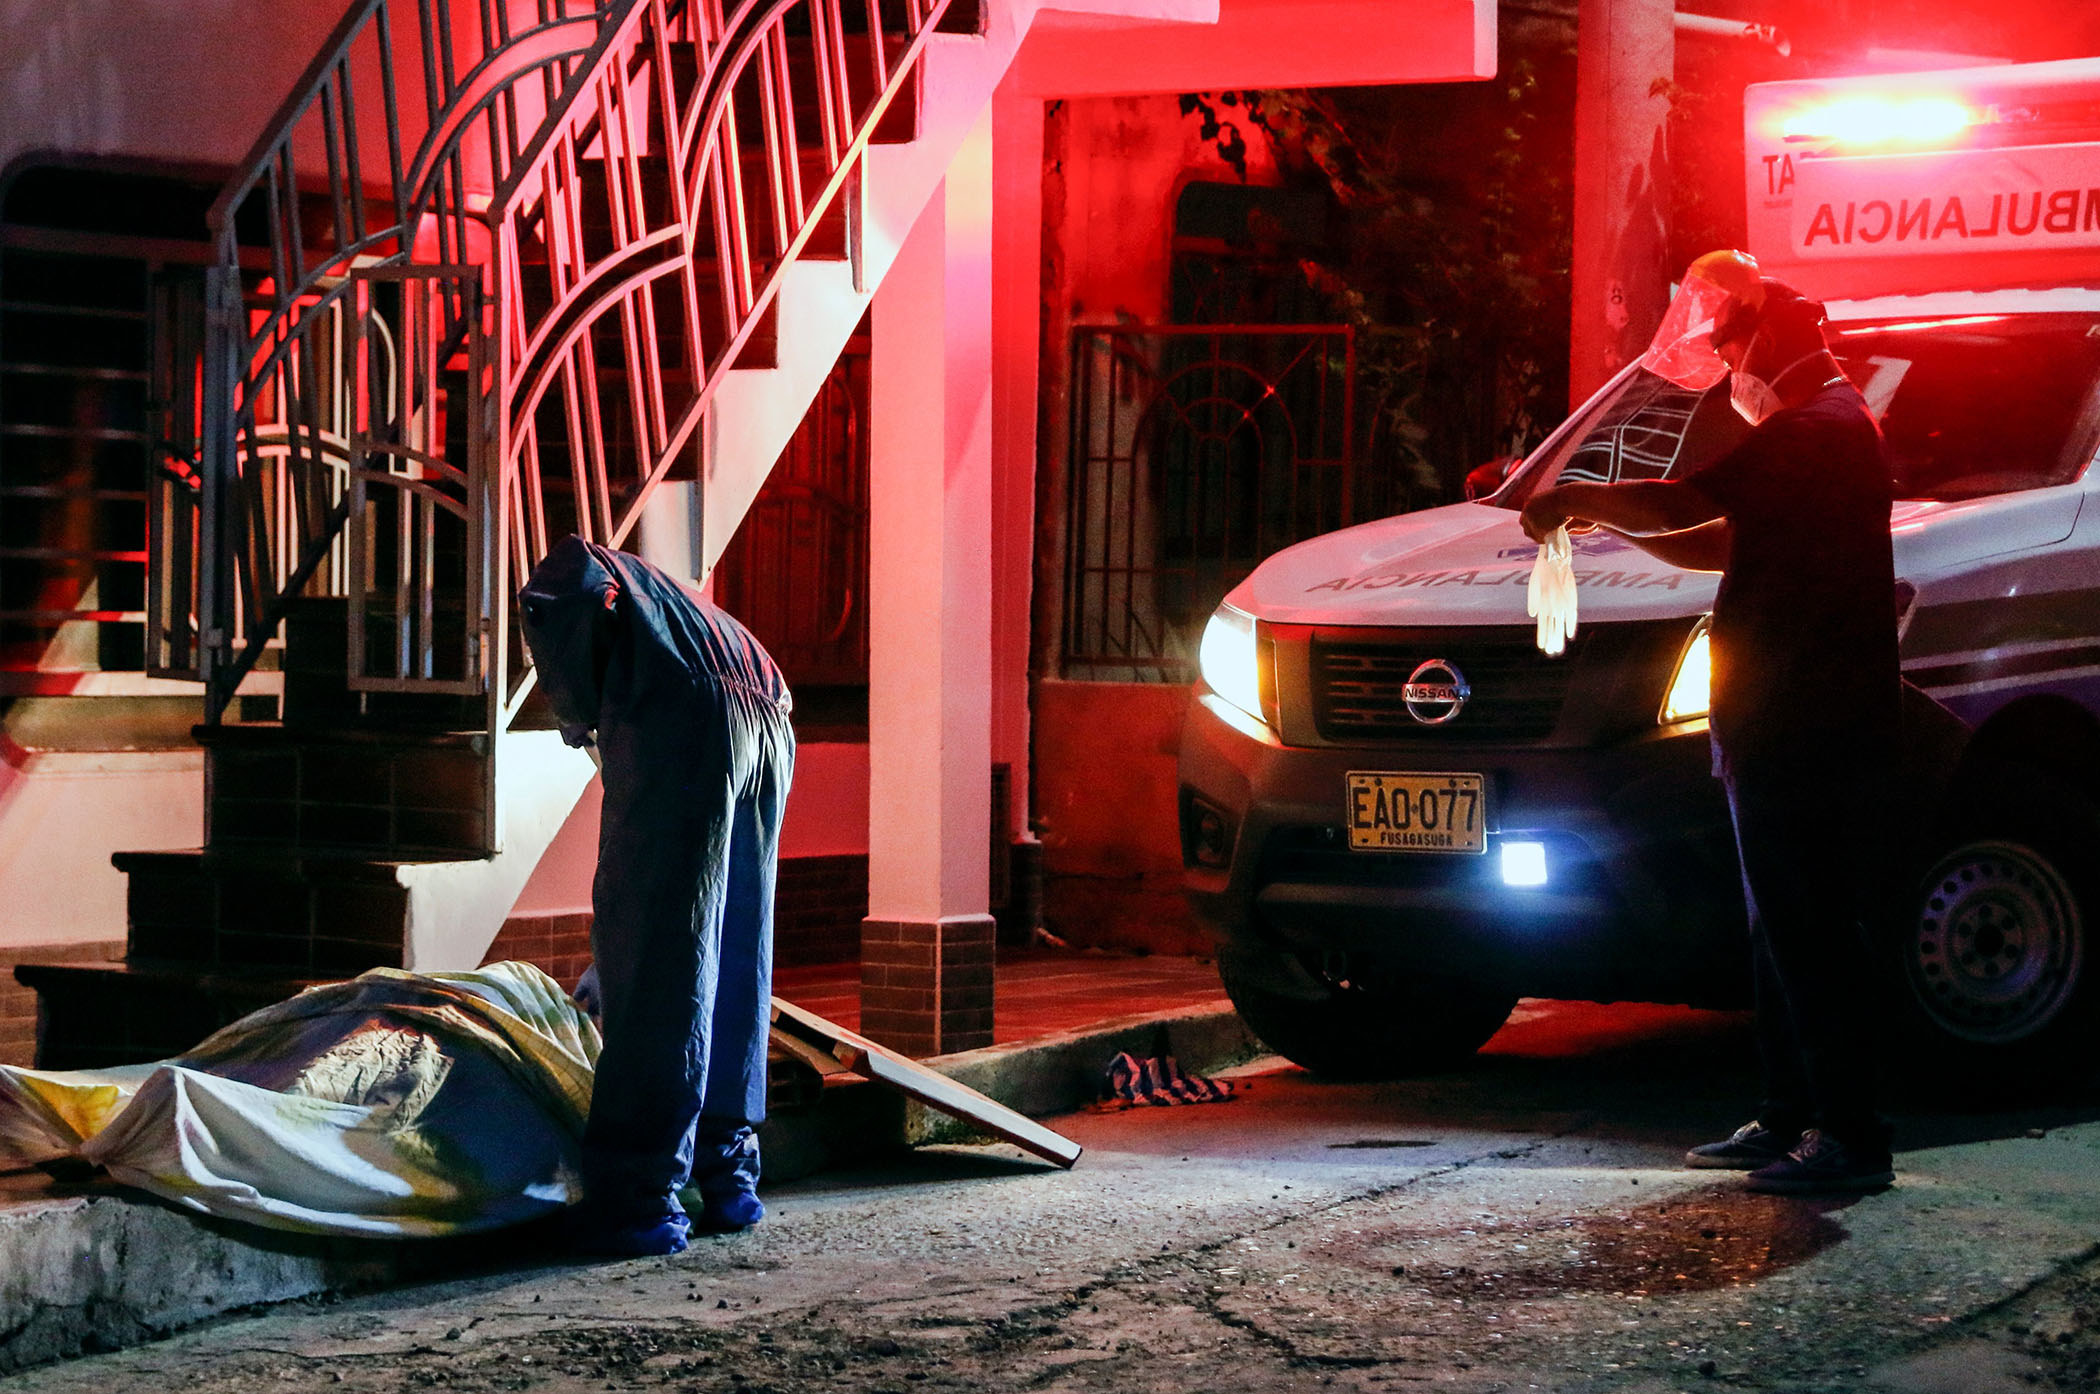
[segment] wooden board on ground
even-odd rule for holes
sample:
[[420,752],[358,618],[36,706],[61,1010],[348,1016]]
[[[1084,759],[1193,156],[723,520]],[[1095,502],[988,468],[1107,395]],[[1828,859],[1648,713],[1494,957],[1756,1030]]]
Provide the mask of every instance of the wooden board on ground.
[[838,1067],[899,1090],[907,1096],[1064,1167],[1073,1167],[1083,1151],[1081,1146],[975,1090],[777,997],[772,999],[772,1026],[777,1039],[806,1061],[816,1054],[835,1062]]

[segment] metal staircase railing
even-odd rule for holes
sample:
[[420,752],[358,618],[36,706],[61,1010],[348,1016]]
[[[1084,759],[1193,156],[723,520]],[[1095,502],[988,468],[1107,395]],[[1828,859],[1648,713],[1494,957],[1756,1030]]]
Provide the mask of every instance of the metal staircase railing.
[[[355,583],[344,541],[358,472],[410,459],[407,442],[428,436],[444,406],[430,363],[402,363],[398,339],[418,315],[412,285],[395,272],[415,259],[446,264],[471,260],[474,186],[502,179],[533,134],[523,115],[553,108],[602,58],[610,30],[642,0],[531,0],[530,5],[484,4],[466,27],[443,0],[420,0],[416,35],[397,34],[388,0],[354,0],[214,205],[210,218],[218,253],[199,294],[163,296],[163,305],[201,318],[201,326],[161,317],[156,336],[167,444],[149,498],[148,671],[205,682],[208,715],[215,719],[271,643],[292,600],[303,594],[345,594]],[[468,279],[437,265],[421,280],[446,287],[442,360],[449,361],[476,331],[466,315]],[[404,119],[420,102],[423,134],[412,149],[404,141]]]
[[[629,538],[651,490],[697,454],[701,423],[727,371],[748,348],[790,265],[817,237],[954,0],[540,0],[480,6],[478,28],[461,34],[444,0],[420,0],[413,43],[392,31],[388,0],[356,0],[214,209],[219,255],[201,293],[166,294],[158,339],[166,447],[153,492],[148,664],[156,674],[202,680],[216,720],[302,595],[348,598],[353,688],[485,695],[499,730],[530,688],[529,670],[509,635],[508,593],[565,530],[617,545]],[[424,133],[411,151],[400,133],[420,96]]]
[[[727,10],[720,0],[683,5],[651,0],[626,20],[625,61],[608,65],[577,88],[491,203],[498,281],[498,441],[505,549],[494,594],[499,610],[515,583],[565,530],[617,546],[632,534],[652,489],[683,466],[696,472],[700,425],[726,373],[751,342],[788,266],[803,253],[858,171],[863,155],[952,5],[944,0],[747,0]],[[507,649],[492,672],[500,711],[512,711],[530,686],[519,657]],[[597,197],[606,219],[595,235],[578,217],[557,216]],[[858,228],[848,221],[846,254],[858,265]],[[492,630],[507,638],[506,616],[497,613]],[[592,150],[604,167],[592,181]]]

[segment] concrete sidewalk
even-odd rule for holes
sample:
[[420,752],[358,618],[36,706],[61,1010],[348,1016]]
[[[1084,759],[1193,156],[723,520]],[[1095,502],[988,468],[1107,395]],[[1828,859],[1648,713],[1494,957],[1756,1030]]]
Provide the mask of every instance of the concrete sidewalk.
[[[0,1373],[84,1353],[121,1348],[245,1307],[543,1259],[555,1241],[550,1226],[526,1226],[497,1235],[438,1241],[343,1240],[291,1235],[205,1218],[90,1177],[68,1185],[37,1172],[0,1177]],[[1090,965],[1096,1001],[1149,1009],[926,1062],[1024,1114],[1041,1116],[1070,1111],[1099,1098],[1104,1070],[1118,1052],[1174,1054],[1189,1071],[1208,1073],[1251,1058],[1261,1050],[1221,998],[1202,990],[1206,965],[1171,970],[1181,979],[1158,990],[1162,961],[1104,959]],[[873,1083],[835,1082],[807,1107],[777,1113],[760,1129],[768,1182],[789,1181],[830,1167],[862,1162],[919,1142],[952,1140],[965,1135],[954,1124]],[[1147,975],[1150,992],[1109,991],[1130,972]],[[1044,979],[1071,975],[1039,970]],[[1052,996],[1075,988],[1066,980]]]

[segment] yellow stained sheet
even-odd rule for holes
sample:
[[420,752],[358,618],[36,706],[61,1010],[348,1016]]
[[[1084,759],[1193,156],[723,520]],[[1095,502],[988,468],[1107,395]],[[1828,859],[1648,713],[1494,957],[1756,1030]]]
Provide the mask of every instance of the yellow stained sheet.
[[538,1217],[578,1196],[576,1160],[600,1043],[596,1028],[552,979],[530,964],[504,963],[471,972],[422,975],[384,968],[313,989],[235,1022],[176,1060],[100,1071],[44,1072],[0,1066],[0,1166],[76,1158],[105,1168],[114,1179],[201,1212],[297,1232],[421,1238],[490,1229]]

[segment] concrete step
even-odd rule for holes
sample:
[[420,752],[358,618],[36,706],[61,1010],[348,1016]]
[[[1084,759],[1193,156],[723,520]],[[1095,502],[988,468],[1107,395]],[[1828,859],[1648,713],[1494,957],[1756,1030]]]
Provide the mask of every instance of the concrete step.
[[269,969],[201,969],[192,964],[155,962],[143,959],[114,964],[17,964],[15,979],[36,991],[39,999],[38,1068],[60,1070],[105,1068],[169,1058],[184,1052],[230,1022],[297,993],[317,979]]
[[484,732],[429,732],[355,728],[305,729],[274,722],[196,727],[195,738],[205,749],[209,774],[205,841],[216,850],[353,853],[397,860],[487,855],[494,847],[488,787],[492,739]]
[[385,860],[343,856],[197,850],[118,853],[113,862],[128,876],[128,959],[148,963],[183,965],[194,972],[263,971],[300,976],[341,977],[379,966],[405,966],[411,900],[405,871],[445,865],[447,859]]

